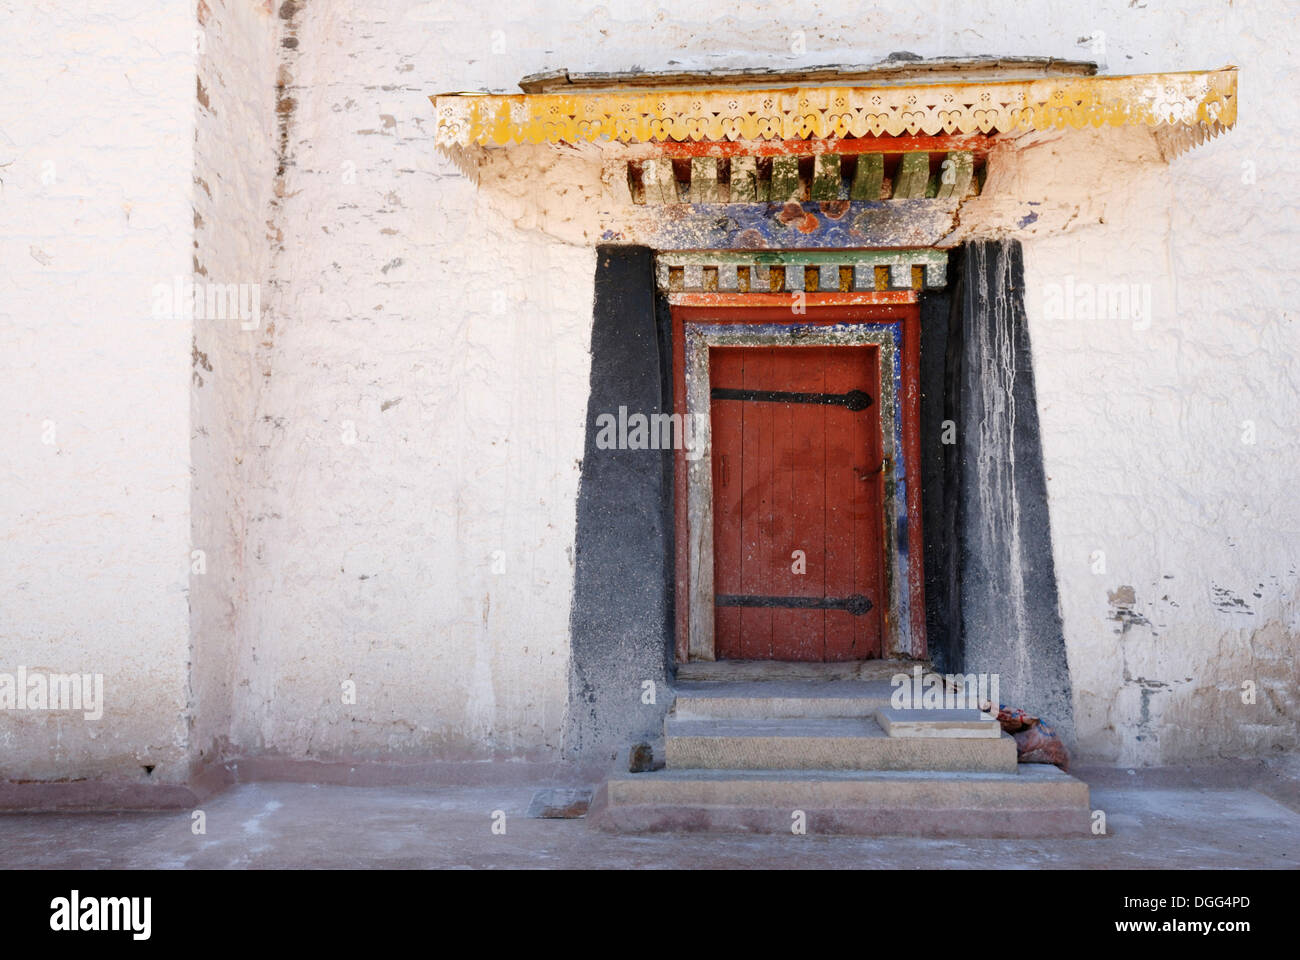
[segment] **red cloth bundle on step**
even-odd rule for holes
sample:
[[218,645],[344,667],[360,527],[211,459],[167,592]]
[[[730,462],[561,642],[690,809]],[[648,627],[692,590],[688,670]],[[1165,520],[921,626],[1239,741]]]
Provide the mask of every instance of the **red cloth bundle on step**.
[[1069,771],[1069,759],[1067,750],[1053,728],[1020,709],[999,705],[997,717],[1003,731],[1012,735],[1016,741],[1019,763],[1047,763],[1055,765],[1065,772]]

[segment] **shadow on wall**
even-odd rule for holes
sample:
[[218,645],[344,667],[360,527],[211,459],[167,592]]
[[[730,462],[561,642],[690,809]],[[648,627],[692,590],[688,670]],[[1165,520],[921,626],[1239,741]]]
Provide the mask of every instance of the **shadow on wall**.
[[565,755],[594,762],[613,755],[631,741],[658,738],[668,705],[673,623],[672,578],[673,574],[672,451],[596,449],[596,418],[623,408],[650,414],[670,409],[667,330],[659,330],[652,251],[645,247],[601,246],[597,251],[591,351],[592,357],[586,438],[577,505],[574,594],[571,617],[570,702],[565,734]]
[[1053,557],[1037,403],[1024,298],[1023,255],[1018,241],[985,241],[966,244],[950,256],[950,280],[945,303],[923,304],[922,377],[923,496],[926,543],[927,624],[935,666],[948,672],[998,673],[1003,702],[1047,719],[1072,747],[1074,734],[1071,690]]

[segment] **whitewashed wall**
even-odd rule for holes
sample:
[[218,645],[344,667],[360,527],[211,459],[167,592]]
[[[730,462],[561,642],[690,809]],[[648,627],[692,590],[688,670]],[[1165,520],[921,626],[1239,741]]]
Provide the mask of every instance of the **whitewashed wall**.
[[[580,453],[590,281],[588,251],[610,202],[593,168],[524,151],[493,158],[480,193],[429,147],[433,124],[423,96],[458,88],[509,92],[523,73],[562,66],[586,70],[868,62],[899,49],[923,55],[1032,54],[1101,59],[1108,73],[1242,66],[1242,123],[1234,133],[1165,165],[1147,137],[1074,135],[1033,149],[1009,165],[962,233],[1003,232],[1023,238],[1058,567],[1083,751],[1132,764],[1266,751],[1296,741],[1295,562],[1289,558],[1300,515],[1286,494],[1297,385],[1287,366],[1297,338],[1284,296],[1296,213],[1282,157],[1298,122],[1294,100],[1274,101],[1275,91],[1294,88],[1284,48],[1271,42],[1282,6],[1039,3],[1009,18],[1004,4],[961,4],[944,13],[913,7],[818,3],[772,6],[625,3],[596,5],[512,4],[504,16],[485,18],[474,5],[420,4],[305,9],[299,71],[304,90],[294,183],[303,236],[337,239],[300,248],[293,260],[298,300],[285,310],[306,318],[336,299],[352,321],[312,322],[313,348],[285,350],[274,366],[299,369],[351,350],[371,406],[401,395],[404,403],[377,415],[369,460],[338,447],[312,447],[335,471],[323,488],[357,501],[298,538],[340,537],[332,557],[367,548],[377,578],[355,586],[314,557],[294,608],[293,581],[267,576],[265,614],[290,657],[313,643],[318,615],[371,596],[363,631],[410,647],[371,680],[399,680],[414,663],[437,663],[433,683],[469,693],[393,707],[416,730],[362,737],[367,748],[483,741],[512,749],[553,744],[562,705],[569,566],[559,546],[572,538],[573,459]],[[457,506],[436,569],[456,600],[435,599],[420,589],[429,530],[383,514],[389,498],[361,492],[380,460],[386,482],[428,484]],[[1125,318],[1090,321],[1047,320],[1040,303],[1046,284],[1148,284],[1154,311],[1147,330]],[[452,417],[407,404],[424,391],[417,364],[427,344],[444,344],[463,405]],[[420,410],[454,438],[455,460],[416,451],[407,467],[388,425]],[[357,387],[319,374],[308,397],[289,389],[283,396],[321,420],[357,410]],[[501,442],[521,443],[543,421],[563,453],[538,460],[499,466]],[[488,559],[494,549],[525,550],[534,607],[500,608],[519,594],[518,568],[493,578]],[[338,725],[285,712],[298,751],[315,737],[338,747]],[[494,316],[489,291],[503,278],[515,300],[548,302],[541,315]],[[315,499],[314,479],[276,458],[267,474],[300,483],[292,500]],[[561,239],[572,269],[530,269],[549,240]],[[322,688],[355,654],[341,646],[335,663],[308,667]],[[522,385],[532,365],[561,377],[554,392]],[[1146,624],[1115,621],[1127,586]],[[1245,707],[1238,694],[1245,679],[1258,683],[1258,704]],[[553,526],[555,546],[535,559],[526,553]],[[1043,205],[1038,221],[1018,228],[1027,198]],[[499,384],[535,401],[501,404]],[[1244,420],[1257,422],[1256,444],[1240,442]],[[547,705],[542,723],[519,722],[539,702]],[[536,672],[538,643],[550,652],[551,669]],[[474,492],[508,488],[514,502]],[[316,600],[327,582],[339,592],[323,605]],[[343,180],[347,162],[358,165],[357,184]],[[500,352],[525,343],[514,364]],[[341,611],[327,629],[347,632]],[[502,537],[512,519],[521,539]]]
[[248,529],[261,518],[250,516],[245,488],[256,455],[250,453],[258,400],[267,372],[265,351],[275,332],[268,306],[274,283],[273,262],[284,240],[274,221],[279,192],[280,116],[275,107],[289,78],[280,61],[280,20],[271,3],[207,0],[196,8],[200,42],[197,64],[193,202],[193,272],[198,283],[250,288],[239,316],[205,317],[194,320],[190,386],[193,493],[192,545],[196,553],[190,567],[192,700],[190,705],[192,762],[200,767],[220,755],[229,736],[236,679],[235,654],[249,611],[245,556]]
[[[1108,73],[1242,67],[1239,129],[1165,166],[1145,135],[1051,137],[1008,164],[963,222],[963,235],[998,232],[1023,238],[1056,555],[1082,751],[1129,765],[1265,752],[1296,742],[1296,541],[1300,510],[1291,494],[1296,428],[1295,197],[1287,147],[1300,127],[1285,44],[1277,43],[1285,4],[1036,2],[1008,14],[1005,3],[921,4],[525,4],[312,2],[275,5],[205,0],[233,47],[213,62],[155,53],[185,44],[194,25],[177,9],[132,21],[152,44],[127,44],[110,21],[21,11],[48,53],[5,52],[20,81],[0,129],[6,209],[4,303],[11,372],[1,388],[15,433],[12,467],[0,473],[0,499],[14,516],[0,568],[18,662],[80,662],[112,652],[129,663],[111,750],[47,719],[22,728],[0,716],[0,734],[19,751],[3,770],[51,777],[125,769],[165,740],[174,760],[219,740],[228,715],[231,751],[301,758],[421,759],[554,756],[565,710],[575,497],[586,400],[594,244],[616,199],[593,161],[545,149],[496,156],[480,190],[434,150],[430,93],[463,89],[512,92],[520,75],[548,68],[599,69],[867,63],[900,49],[923,55],[1029,54],[1102,59]],[[190,271],[190,237],[206,270],[265,277],[263,327],[254,341],[196,329],[195,344],[216,368],[190,387],[190,331],[128,323],[75,326],[91,304],[123,304],[159,275]],[[1075,283],[1150,283],[1152,322],[1048,320],[1041,295],[1068,277]],[[185,693],[188,426],[194,395],[195,539],[213,542],[220,578],[194,579],[195,703]],[[90,172],[74,197],[40,184],[40,162],[53,150]],[[189,179],[210,170],[237,186],[223,207],[198,197]],[[191,157],[196,69],[219,119],[198,112],[199,150]],[[38,439],[45,418],[68,424],[66,460]],[[247,140],[221,148],[220,123],[246,117]],[[1258,683],[1258,704],[1240,704],[1241,681]],[[1027,198],[1043,204],[1040,219],[1020,226]],[[78,237],[80,209],[92,211],[93,239]],[[148,198],[151,230],[135,229]],[[69,50],[89,54],[63,70]]]
[[152,316],[153,285],[190,275],[194,118],[193,11],[184,4],[142,0],[131,5],[4,2],[0,7],[4,83],[0,89],[0,422],[5,425],[0,457],[0,672],[103,674],[105,702],[102,719],[90,721],[77,712],[0,711],[0,779],[128,778],[176,781],[186,777],[189,629],[186,590],[189,562],[189,323]]

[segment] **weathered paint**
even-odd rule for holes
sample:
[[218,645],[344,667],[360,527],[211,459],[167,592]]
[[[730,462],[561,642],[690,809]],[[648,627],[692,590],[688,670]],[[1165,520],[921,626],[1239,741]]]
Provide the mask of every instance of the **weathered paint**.
[[913,152],[902,155],[893,183],[892,197],[896,199],[913,199],[925,197],[929,178],[929,155],[925,153]]
[[859,155],[850,191],[850,200],[874,202],[882,199],[884,159],[882,154],[875,153]]
[[974,172],[974,156],[968,152],[954,152],[948,154],[941,168],[936,197],[940,199],[959,198],[966,194],[971,185]]
[[957,393],[952,399],[958,411],[961,479],[956,505],[963,562],[960,608],[963,655],[962,671],[999,674],[1002,696],[1039,716],[1050,717],[1069,743],[1074,739],[1071,673],[1062,629],[1048,511],[1048,487],[1042,452],[1034,363],[1025,307],[1022,257],[1018,243],[974,243],[965,248],[960,348],[955,357]]
[[802,193],[803,187],[799,174],[799,158],[792,156],[779,156],[772,159],[772,172],[770,180],[770,200],[774,203],[796,203],[804,198]]
[[644,144],[602,144],[602,148],[612,157],[622,157],[632,160],[649,157],[681,158],[702,156],[731,157],[813,156],[830,153],[846,156],[880,154],[886,155],[919,151],[929,153],[968,152],[981,159],[987,156],[992,146],[1003,136],[976,133],[932,136],[890,135],[843,139],[816,138],[789,140],[693,141]]
[[[653,218],[604,231],[604,238],[611,242],[625,238],[625,231],[662,250],[686,250],[704,247],[723,249],[831,249],[866,246],[914,246],[919,238],[941,239],[951,232],[960,200],[910,199],[869,202],[840,200],[823,202],[792,200],[762,204],[672,204]],[[798,175],[788,173],[778,180],[774,174],[773,187],[799,194]]]
[[[940,197],[962,199],[974,185],[976,155],[970,150],[942,152],[915,151],[904,153],[896,160],[891,157],[901,149],[873,152],[804,150],[782,151],[760,163],[761,154],[741,154],[730,150],[726,156],[695,152],[676,162],[677,168],[687,171],[687,195],[680,197],[676,191],[645,193],[646,167],[655,167],[650,176],[655,181],[666,157],[624,160],[632,203],[751,203],[768,199],[817,201],[907,199]],[[896,172],[891,195],[885,196],[883,174],[888,162]],[[727,164],[736,185],[729,193],[724,186],[719,164]],[[930,168],[942,171],[944,189],[939,192],[939,181],[928,174]],[[881,142],[918,138],[879,138]]]
[[751,252],[721,250],[706,251],[661,252],[657,257],[656,277],[661,290],[675,292],[702,290],[703,268],[716,268],[723,279],[720,289],[729,291],[738,289],[738,272],[742,269],[774,266],[791,267],[779,275],[767,272],[771,291],[804,291],[814,293],[838,291],[843,283],[851,290],[862,291],[880,289],[878,269],[886,268],[887,285],[896,289],[919,287],[938,288],[945,284],[947,257],[946,251],[930,249],[884,249],[880,250],[757,251]]
[[647,200],[654,196],[662,203],[678,203],[679,199],[676,181],[671,160],[660,158],[654,158],[644,162],[643,173]]
[[689,195],[691,204],[699,204],[725,202],[727,198],[721,195],[718,173],[718,160],[707,157],[697,157],[690,160],[691,179],[689,186]]
[[832,152],[814,157],[815,171],[810,193],[810,199],[816,201],[831,201],[839,199],[841,184],[841,171],[840,156]]
[[1207,137],[1232,126],[1237,119],[1236,67],[1210,71],[1128,76],[1058,77],[962,83],[958,82],[881,86],[819,86],[769,90],[741,89],[632,91],[494,96],[453,94],[432,96],[440,147],[551,142],[790,139],[879,135],[966,133],[1094,126],[1178,124],[1204,129]]
[[730,198],[733,203],[757,202],[759,198],[758,191],[757,158],[753,156],[734,156],[730,162]]
[[[668,299],[671,305],[692,306],[740,307],[747,306],[773,306],[789,308],[791,304],[790,293],[699,293],[681,292],[669,294]],[[854,293],[808,293],[803,296],[806,306],[840,306],[902,304],[916,303],[916,294],[910,290],[891,291],[866,291]]]
[[[672,408],[664,392],[667,358],[654,298],[652,252],[643,248],[602,247],[595,265],[596,296],[592,311],[590,380],[582,420],[581,479],[576,499],[571,612],[560,632],[568,637],[568,701],[573,705],[564,718],[566,752],[571,756],[606,760],[617,750],[638,739],[653,739],[662,728],[662,716],[672,702],[666,686],[672,674],[666,645],[673,633],[671,613],[673,515],[669,497],[674,466],[669,452],[655,450],[603,449],[597,445],[597,418],[622,406],[648,415]],[[654,683],[659,694],[654,705],[641,702],[644,682]]]

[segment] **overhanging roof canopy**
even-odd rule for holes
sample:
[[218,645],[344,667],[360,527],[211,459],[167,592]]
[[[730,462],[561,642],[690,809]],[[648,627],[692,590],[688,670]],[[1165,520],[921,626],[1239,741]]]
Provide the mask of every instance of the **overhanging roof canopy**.
[[643,143],[851,138],[874,136],[964,134],[1132,125],[1166,128],[1182,147],[1194,145],[1235,125],[1237,109],[1237,69],[1230,66],[1218,70],[1121,76],[1064,76],[967,82],[784,87],[777,89],[726,88],[649,90],[630,88],[612,91],[495,95],[458,93],[432,96],[437,116],[436,143],[446,149],[527,143],[590,142]]

